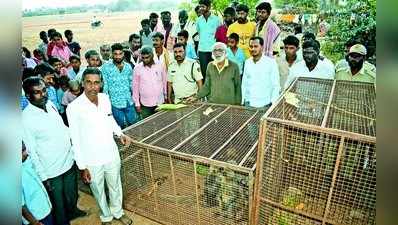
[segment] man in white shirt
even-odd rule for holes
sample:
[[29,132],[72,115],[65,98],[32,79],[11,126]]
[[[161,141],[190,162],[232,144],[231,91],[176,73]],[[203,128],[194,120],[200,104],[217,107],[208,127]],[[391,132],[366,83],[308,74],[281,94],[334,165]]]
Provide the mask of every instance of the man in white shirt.
[[[99,93],[103,83],[100,70],[96,68],[87,68],[83,73],[82,82],[85,91],[69,105],[66,111],[69,122],[73,148],[75,153],[75,159],[78,167],[81,171],[81,177],[83,182],[88,183],[96,200],[101,212],[100,218],[103,225],[110,225],[113,218],[120,220],[123,224],[128,225],[132,224],[132,220],[124,214],[122,207],[122,188],[120,174],[120,169],[121,163],[118,148],[114,140],[113,135],[117,135],[123,144],[128,145],[131,139],[123,134],[121,129],[117,124],[112,115],[111,103],[107,94]],[[109,205],[108,205],[104,189],[104,180],[109,190]]]
[[55,105],[48,100],[46,88],[44,81],[38,77],[31,77],[24,80],[23,87],[26,96],[30,103],[22,113],[23,138],[34,166],[50,197],[54,210],[54,215],[55,223],[61,225],[70,224],[70,220],[87,215],[87,213],[77,208],[78,193],[77,182],[77,172],[73,157],[69,132],[57,110]]
[[196,29],[196,25],[192,22],[188,21],[188,14],[186,10],[180,10],[178,16],[179,23],[173,25],[172,30],[170,34],[174,39],[177,39],[179,31],[185,30],[187,31],[189,35],[188,36],[187,43],[192,44],[193,44],[193,35],[197,32]]
[[249,48],[251,56],[245,63],[242,81],[242,104],[249,107],[262,108],[268,106],[278,99],[280,90],[280,86],[278,66],[274,58],[264,55],[263,52],[264,40],[260,37],[252,37],[249,42]]
[[320,51],[318,42],[317,44],[315,40],[310,39],[304,42],[302,46],[303,52],[303,60],[293,65],[290,69],[288,77],[284,86],[286,90],[296,77],[306,77],[317,78],[330,79],[334,79],[335,72],[333,64],[325,58],[319,56]]

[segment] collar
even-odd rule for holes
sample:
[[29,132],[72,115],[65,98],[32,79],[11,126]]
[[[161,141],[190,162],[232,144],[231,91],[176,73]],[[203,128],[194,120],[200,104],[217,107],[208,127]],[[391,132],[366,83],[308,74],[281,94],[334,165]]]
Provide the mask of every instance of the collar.
[[[29,102],[29,103],[26,108],[25,110],[27,109],[35,113],[47,113],[44,110],[34,105]],[[55,106],[53,105],[52,104],[48,98],[45,108],[46,106],[47,112],[48,114],[49,110],[50,109],[55,110],[57,113],[57,110]]]
[[162,54],[158,57],[156,51],[154,47],[153,49],[153,53],[154,57],[157,57],[159,58],[163,56],[163,54],[164,56],[167,51],[167,50],[163,45],[162,49],[163,48]]
[[223,67],[220,69],[218,67],[216,62],[214,61],[211,62],[216,68],[220,74],[221,72],[224,68],[225,68],[229,66],[229,61],[226,57],[225,60],[225,62]]
[[351,75],[352,76],[364,75],[365,74],[365,70],[364,66],[365,68],[364,64],[363,64],[361,69],[359,70],[357,74],[353,75],[351,72],[351,68],[349,66],[347,69],[348,71]]
[[178,66],[182,66],[189,63],[189,60],[188,62],[187,58],[186,56],[181,64],[177,64],[179,63],[175,60],[172,62],[174,63]]

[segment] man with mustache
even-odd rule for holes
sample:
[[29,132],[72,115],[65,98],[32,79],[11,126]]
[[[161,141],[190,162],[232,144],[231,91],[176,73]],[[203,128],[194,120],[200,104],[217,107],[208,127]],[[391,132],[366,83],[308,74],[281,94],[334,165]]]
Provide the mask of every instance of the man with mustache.
[[225,104],[240,105],[241,101],[241,80],[240,75],[239,68],[237,64],[231,61],[226,58],[226,53],[227,47],[224,43],[220,42],[216,42],[212,48],[212,56],[213,60],[207,67],[205,83],[204,85],[195,96],[188,98],[188,102],[192,102],[200,98],[207,97],[209,102],[214,103]]
[[132,78],[133,70],[129,63],[124,62],[124,56],[123,47],[120,43],[116,43],[111,46],[112,52],[112,61],[105,63],[101,68],[101,72],[103,76],[104,84],[103,92],[109,95],[111,101],[112,107],[112,112],[113,116],[118,124],[122,129],[128,126],[134,124],[138,120],[138,116],[136,113],[133,100],[132,99],[132,93],[131,89],[133,77]]
[[87,213],[77,208],[78,193],[77,180],[77,175],[73,152],[71,144],[71,138],[68,129],[65,125],[54,104],[48,100],[47,89],[43,80],[39,77],[29,77],[23,81],[23,88],[29,103],[22,113],[23,138],[34,166],[50,197],[53,208],[55,223],[61,225],[67,225],[75,218],[87,215]]
[[284,47],[284,51],[276,59],[278,65],[280,77],[280,85],[283,90],[284,86],[284,85],[288,75],[291,67],[301,61],[300,56],[299,58],[298,52],[300,48],[299,39],[293,35],[288,35],[283,41]]
[[319,54],[320,53],[319,44],[314,40],[311,39],[304,42],[302,46],[303,51],[303,60],[293,65],[290,69],[289,74],[285,83],[284,87],[286,90],[296,77],[306,77],[317,78],[330,79],[334,79],[335,74],[334,67],[330,66],[330,61],[326,60],[326,58],[320,57]]
[[351,47],[347,56],[346,55],[346,60],[348,63],[349,67],[336,69],[336,74],[335,79],[338,80],[361,81],[360,82],[376,83],[376,67],[373,65],[365,61],[365,59],[367,52],[366,47],[360,44],[356,44]]
[[143,46],[141,50],[141,55],[142,61],[136,66],[134,70],[133,81],[132,87],[133,93],[132,97],[135,104],[136,111],[140,114],[142,119],[143,119],[155,113],[157,106],[165,102],[168,103],[167,94],[167,70],[163,64],[159,62],[154,62],[154,54],[152,48],[148,46]]
[[279,96],[280,89],[279,74],[278,67],[276,61],[272,58],[263,54],[264,40],[260,37],[251,37],[249,43],[251,56],[245,63],[242,84],[242,104],[247,107],[262,108],[266,108],[276,101]]
[[[203,78],[201,73],[199,64],[195,60],[187,58],[185,52],[185,45],[181,43],[174,44],[174,56],[175,60],[170,65],[168,69],[168,99],[175,103],[179,103],[183,100],[197,93],[198,89],[202,88],[202,80]],[[174,101],[171,99],[173,90],[175,98]]]
[[[125,225],[130,225],[134,222],[124,214],[122,207],[123,194],[120,174],[121,162],[118,148],[114,139],[114,135],[118,136],[122,144],[128,145],[132,139],[123,134],[121,129],[117,124],[112,114],[111,101],[107,95],[100,92],[103,82],[101,71],[97,68],[87,68],[83,73],[82,78],[82,82],[85,92],[69,104],[66,111],[69,122],[70,131],[76,163],[80,171],[81,177],[84,183],[89,184],[101,213],[100,218],[103,225],[111,225],[114,218],[118,220]],[[109,204],[105,193],[104,182],[107,186],[109,191]]]

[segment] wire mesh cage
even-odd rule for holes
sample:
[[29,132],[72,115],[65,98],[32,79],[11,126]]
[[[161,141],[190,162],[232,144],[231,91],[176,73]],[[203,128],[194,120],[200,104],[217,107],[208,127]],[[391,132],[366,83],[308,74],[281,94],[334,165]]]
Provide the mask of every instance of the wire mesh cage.
[[163,224],[201,224],[212,224],[216,225],[229,224],[249,225],[256,157],[256,150],[258,142],[258,128],[261,117],[266,111],[261,110],[247,109],[242,107],[202,103],[193,105],[173,111],[162,111],[124,130],[124,133],[133,138],[133,143],[127,147],[121,147],[122,175],[125,208]]
[[283,95],[267,112],[261,120],[257,164],[257,169],[254,192],[254,202],[252,212],[252,224],[290,225],[307,224],[375,224],[376,204],[376,137],[375,102],[376,96],[374,84],[346,81],[340,81],[306,78],[298,78]]

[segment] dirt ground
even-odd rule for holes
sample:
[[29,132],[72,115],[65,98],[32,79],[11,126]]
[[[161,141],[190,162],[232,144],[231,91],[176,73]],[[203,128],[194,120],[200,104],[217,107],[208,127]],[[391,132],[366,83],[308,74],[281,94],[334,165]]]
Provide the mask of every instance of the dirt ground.
[[[101,223],[99,217],[99,209],[96,203],[94,198],[90,195],[80,191],[79,194],[79,198],[78,207],[83,210],[88,211],[89,215],[83,218],[75,219],[77,220],[72,221],[71,225],[100,225]],[[134,223],[134,225],[160,225],[160,224],[152,221],[136,214],[132,212],[125,210],[126,215],[133,219]],[[114,225],[122,225],[122,223],[116,220],[115,220],[111,223]]]

